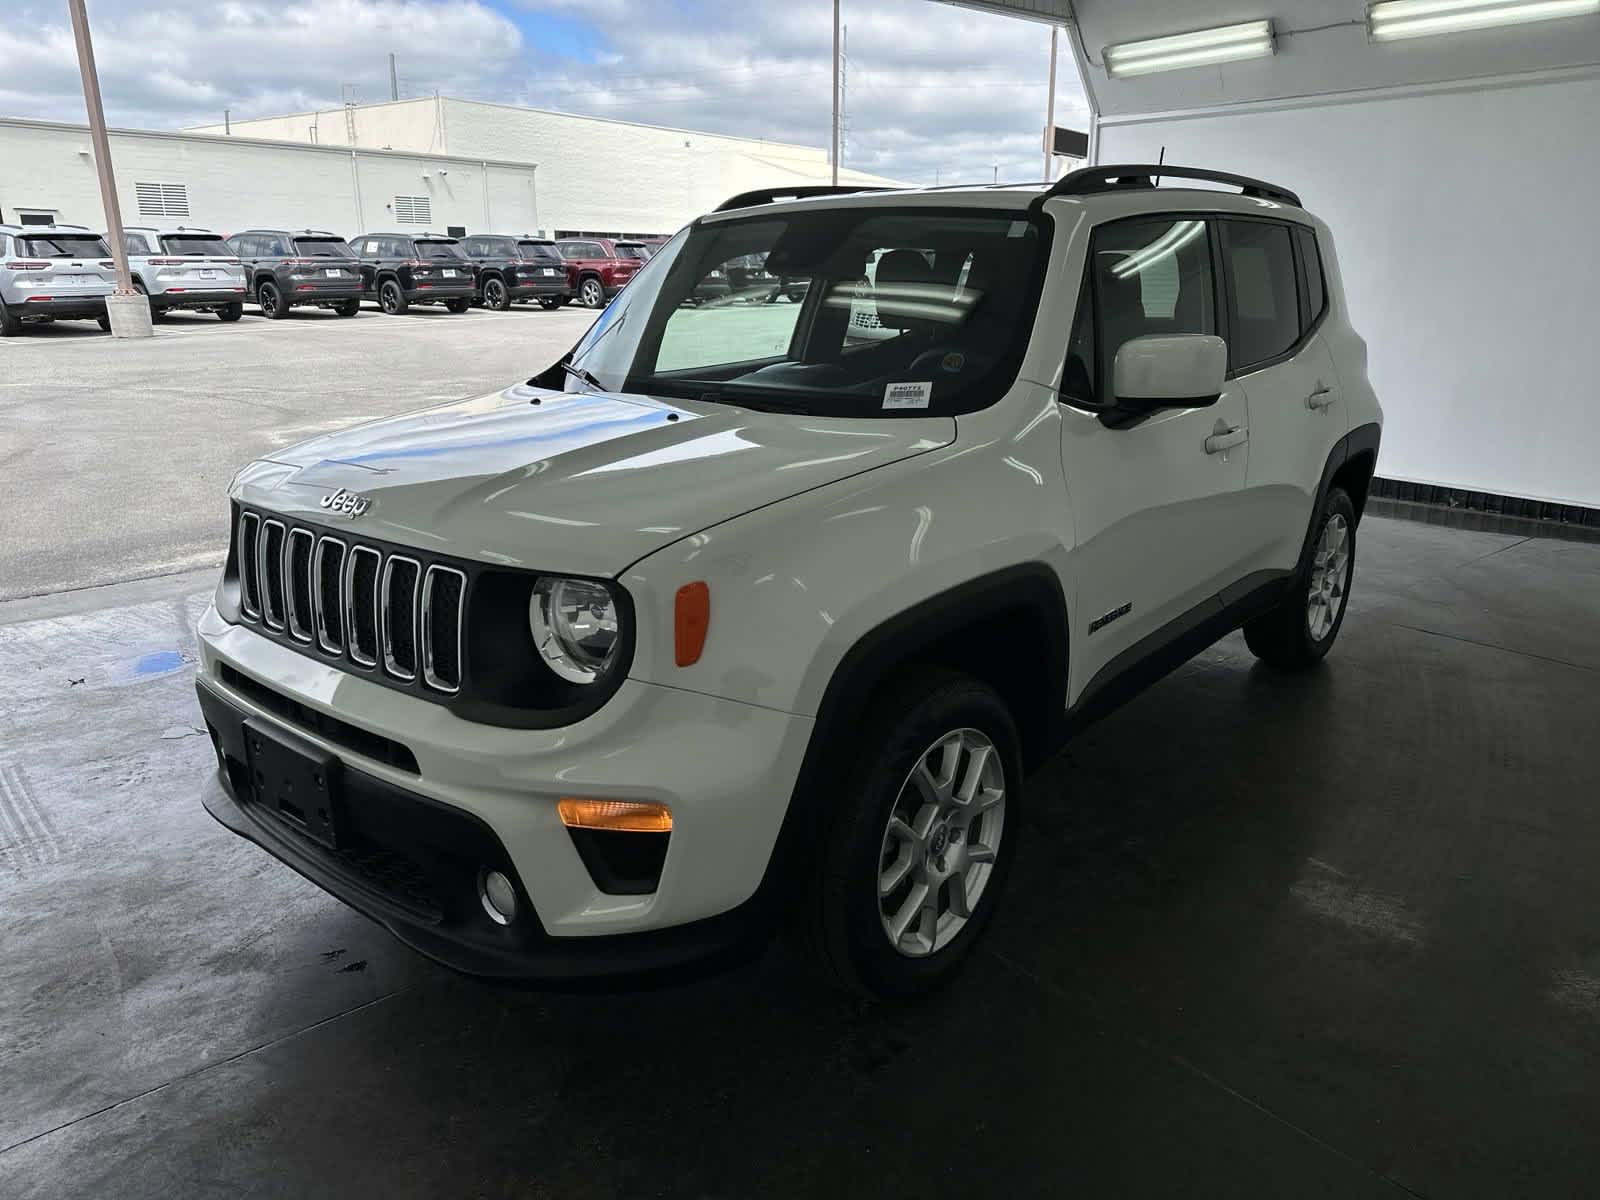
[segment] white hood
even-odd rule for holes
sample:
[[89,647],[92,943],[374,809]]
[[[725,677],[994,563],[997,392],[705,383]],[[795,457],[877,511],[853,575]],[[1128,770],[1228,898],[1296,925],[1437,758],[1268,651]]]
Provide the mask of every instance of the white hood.
[[[672,541],[777,500],[951,443],[956,433],[952,418],[842,419],[766,413],[724,405],[605,393],[565,393],[518,385],[485,397],[382,420],[299,444],[246,468],[237,481],[235,497],[245,503],[337,528],[349,537],[368,536],[442,554],[551,572],[611,576]],[[371,500],[370,510],[351,521],[332,515],[318,501],[341,488]]]

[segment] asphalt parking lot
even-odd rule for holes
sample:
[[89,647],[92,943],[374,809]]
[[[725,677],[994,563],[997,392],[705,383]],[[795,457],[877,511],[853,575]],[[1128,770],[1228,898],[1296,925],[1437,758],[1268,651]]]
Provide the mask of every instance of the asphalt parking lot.
[[250,306],[242,322],[227,326],[208,314],[172,314],[158,324],[154,339],[117,341],[88,322],[61,322],[0,341],[0,601],[218,565],[227,542],[225,489],[235,469],[255,457],[313,435],[372,418],[488,392],[539,372],[574,343],[596,314],[572,306],[551,313],[534,307],[450,314],[441,309],[417,309],[403,317],[384,316],[370,306],[349,320],[319,309],[297,310],[285,321],[267,322]]

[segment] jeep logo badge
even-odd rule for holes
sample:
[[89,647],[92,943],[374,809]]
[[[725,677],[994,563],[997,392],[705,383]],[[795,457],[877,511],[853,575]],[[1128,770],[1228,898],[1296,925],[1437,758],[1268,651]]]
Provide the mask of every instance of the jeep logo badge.
[[333,513],[346,516],[353,519],[369,511],[374,503],[370,498],[340,488],[334,492],[323,496],[319,501],[320,507]]

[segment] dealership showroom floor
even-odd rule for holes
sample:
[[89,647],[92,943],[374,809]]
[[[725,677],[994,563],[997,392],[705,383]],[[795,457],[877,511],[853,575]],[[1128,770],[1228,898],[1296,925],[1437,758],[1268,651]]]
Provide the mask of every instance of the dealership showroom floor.
[[0,344],[0,370],[26,382],[0,406],[0,429],[31,448],[7,465],[0,498],[33,542],[6,541],[0,621],[0,1092],[0,1196],[316,1195],[756,1196],[893,1195],[1590,1195],[1595,1114],[1600,1112],[1600,806],[1600,546],[1381,506],[1363,522],[1354,596],[1337,648],[1320,670],[1296,678],[1272,673],[1231,636],[1078,739],[1034,776],[1018,871],[985,946],[952,988],[911,1009],[863,1007],[811,982],[787,949],[664,978],[538,991],[479,983],[433,965],[206,816],[197,795],[214,762],[194,701],[194,630],[222,548],[223,489],[234,464],[277,444],[407,402],[467,395],[539,367],[580,333],[588,315],[572,312],[248,320],[229,337],[208,317],[175,317],[143,346],[61,332]]

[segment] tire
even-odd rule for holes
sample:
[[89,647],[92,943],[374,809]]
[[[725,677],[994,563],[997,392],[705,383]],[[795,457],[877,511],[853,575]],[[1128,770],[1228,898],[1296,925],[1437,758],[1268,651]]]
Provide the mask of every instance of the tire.
[[239,321],[243,314],[243,302],[233,302],[216,309],[216,315],[220,321],[230,323]]
[[[10,312],[4,301],[0,299],[0,337],[18,336],[22,331],[22,321]],[[109,322],[106,318],[106,323],[103,327],[109,331]]]
[[539,306],[547,311],[554,311],[559,309],[567,304],[567,298],[561,297],[540,297],[538,300]]
[[336,315],[342,318],[356,317],[360,310],[360,299],[347,299],[334,304],[332,308]]
[[445,306],[448,312],[459,314],[468,312],[471,306],[471,300],[467,298],[449,300],[445,302]]
[[605,303],[604,287],[597,277],[591,276],[582,280],[579,285],[578,296],[578,301],[583,307],[591,309],[599,309],[604,307]]
[[289,316],[290,306],[284,301],[279,289],[275,283],[263,282],[258,286],[257,302],[263,317],[272,320],[280,320]]
[[1298,572],[1288,593],[1275,607],[1243,627],[1248,648],[1265,663],[1283,670],[1303,670],[1319,662],[1332,646],[1342,626],[1354,573],[1356,517],[1352,501],[1342,488],[1330,488],[1319,511],[1308,560]]
[[493,311],[507,311],[511,306],[511,299],[509,290],[503,280],[498,277],[491,276],[483,283],[483,306]]
[[387,315],[403,315],[408,311],[409,303],[397,281],[391,278],[383,281],[379,286],[378,299],[380,309]]
[[[812,864],[801,928],[811,954],[838,985],[875,999],[901,1000],[928,993],[951,979],[986,928],[1004,888],[1022,826],[1022,759],[1014,721],[997,692],[973,678],[940,669],[916,668],[876,696],[820,813],[820,852]],[[966,858],[973,846],[985,852],[978,862]]]
[[96,318],[96,322],[102,332],[111,333],[111,325],[109,316],[104,315]]

